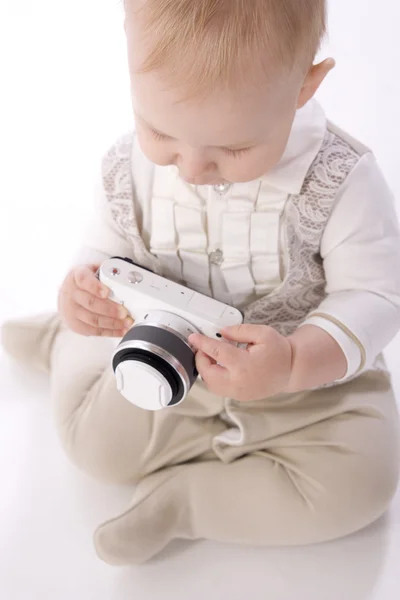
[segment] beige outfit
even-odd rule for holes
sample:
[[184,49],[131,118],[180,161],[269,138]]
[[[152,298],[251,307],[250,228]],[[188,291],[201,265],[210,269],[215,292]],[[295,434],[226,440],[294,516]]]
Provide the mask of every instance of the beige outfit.
[[[381,372],[367,372],[354,381],[327,389],[271,398],[265,401],[243,404],[215,396],[196,383],[188,399],[176,408],[153,413],[139,409],[128,402],[118,393],[110,366],[110,340],[82,337],[65,330],[59,333],[53,348],[51,376],[53,403],[58,430],[66,452],[75,464],[97,478],[116,483],[137,483],[131,508],[99,528],[94,536],[98,555],[111,564],[137,563],[148,559],[174,538],[204,538],[225,542],[267,545],[300,545],[325,541],[349,534],[373,522],[385,512],[397,487],[399,465],[398,416],[388,374]],[[220,439],[229,432],[229,444]],[[85,355],[91,358],[82,364]]]
[[[99,556],[114,565],[148,560],[175,537],[270,545],[308,544],[340,537],[366,526],[385,512],[397,486],[399,474],[399,438],[397,410],[388,375],[380,353],[400,327],[399,233],[390,200],[374,164],[367,167],[369,152],[328,125],[317,104],[311,103],[297,115],[289,145],[279,167],[258,181],[207,191],[187,186],[171,169],[154,167],[142,155],[134,137],[128,135],[105,156],[97,219],[89,232],[86,259],[91,261],[122,254],[168,277],[243,309],[248,323],[267,323],[286,335],[308,321],[323,328],[336,339],[347,357],[348,371],[344,380],[326,388],[244,404],[212,395],[198,380],[184,404],[154,414],[135,407],[118,394],[110,363],[115,341],[97,338],[85,338],[59,327],[57,320],[38,329],[33,345],[43,354],[43,365],[50,360],[53,403],[60,438],[72,462],[99,479],[137,485],[131,509],[98,528],[94,539]],[[367,231],[357,238],[359,225],[353,203],[380,204],[381,214],[374,221],[381,236],[371,244]],[[2,337],[11,354],[22,355],[14,338],[22,339],[21,327],[8,326]],[[336,213],[351,205],[353,218],[333,228]],[[365,195],[360,181],[367,180]]]

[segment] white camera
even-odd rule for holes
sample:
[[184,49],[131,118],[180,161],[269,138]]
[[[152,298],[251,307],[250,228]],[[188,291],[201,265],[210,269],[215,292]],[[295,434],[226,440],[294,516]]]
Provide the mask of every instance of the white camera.
[[113,358],[113,367],[119,392],[128,400],[141,408],[154,411],[180,404],[186,397],[198,375],[195,364],[195,352],[187,338],[193,333],[201,333],[211,338],[221,338],[220,330],[224,327],[241,324],[244,317],[239,310],[196,292],[176,283],[163,278],[125,258],[111,258],[102,264],[98,273],[99,280],[111,289],[110,299],[124,305],[134,320],[134,325],[117,346]]

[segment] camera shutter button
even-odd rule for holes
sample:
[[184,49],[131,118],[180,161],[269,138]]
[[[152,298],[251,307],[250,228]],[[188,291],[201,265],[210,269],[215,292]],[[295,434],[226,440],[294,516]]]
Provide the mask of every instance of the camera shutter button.
[[132,284],[138,284],[142,282],[143,280],[143,276],[140,272],[134,271],[133,271],[128,274],[128,282]]

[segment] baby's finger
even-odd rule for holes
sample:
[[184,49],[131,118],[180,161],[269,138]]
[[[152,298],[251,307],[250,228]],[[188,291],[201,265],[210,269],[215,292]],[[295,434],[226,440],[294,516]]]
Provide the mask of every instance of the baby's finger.
[[104,329],[94,327],[83,322],[82,321],[76,320],[73,327],[73,331],[81,335],[88,337],[105,337],[120,338],[125,335],[126,331],[122,330]]
[[216,364],[211,358],[199,350],[196,355],[196,367],[200,375],[207,387],[208,387],[215,393],[219,393],[224,396],[230,381],[229,372],[221,366]]
[[100,299],[94,295],[84,290],[77,288],[73,295],[73,300],[80,306],[93,313],[104,316],[115,318],[122,320],[128,317],[128,312],[125,307],[109,300]]
[[110,290],[98,280],[94,273],[92,268],[87,266],[79,267],[74,271],[74,280],[77,287],[90,293],[99,298],[105,299],[109,296]]
[[103,330],[126,331],[133,325],[133,320],[129,318],[122,320],[93,313],[77,305],[75,315],[78,320],[87,325],[89,325],[97,330]]
[[200,350],[222,366],[229,368],[236,366],[241,359],[243,351],[232,345],[226,342],[222,342],[218,340],[214,340],[205,336],[198,334],[192,334],[189,338],[189,342],[198,350]]
[[208,356],[199,350],[196,354],[195,358],[196,366],[197,370],[202,377],[206,372],[206,370],[212,365],[216,363]]

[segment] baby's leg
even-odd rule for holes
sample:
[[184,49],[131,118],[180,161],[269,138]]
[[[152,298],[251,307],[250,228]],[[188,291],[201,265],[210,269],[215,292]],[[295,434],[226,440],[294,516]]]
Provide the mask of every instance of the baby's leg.
[[[366,375],[351,383],[338,387],[264,402],[266,440],[262,444],[254,441],[252,453],[228,463],[212,461],[174,467],[144,479],[137,489],[132,510],[98,528],[95,540],[99,555],[108,562],[115,564],[144,561],[159,551],[172,539],[178,537],[192,539],[205,538],[219,541],[255,545],[301,545],[326,541],[347,535],[370,524],[385,512],[395,492],[398,481],[399,459],[398,415],[387,375],[375,373]],[[263,418],[256,404],[236,408],[236,421],[245,426],[250,424],[249,414]],[[227,447],[227,455],[221,454],[222,461],[232,455]]]
[[51,350],[55,337],[60,329],[60,317],[55,313],[49,313],[23,319],[8,321],[2,325],[0,334],[1,336],[1,344],[8,355],[18,362],[22,364],[39,370],[48,372],[50,368],[50,362]]
[[121,483],[133,483],[148,473],[166,466],[188,461],[211,450],[212,438],[224,429],[224,424],[216,417],[222,409],[222,400],[209,394],[198,384],[194,387],[190,397],[179,407],[154,413],[137,408],[125,399],[116,389],[115,378],[110,365],[115,342],[110,339],[80,336],[62,327],[53,344],[51,360],[51,387],[55,418],[61,440],[67,454],[76,465],[95,477],[107,481]]

